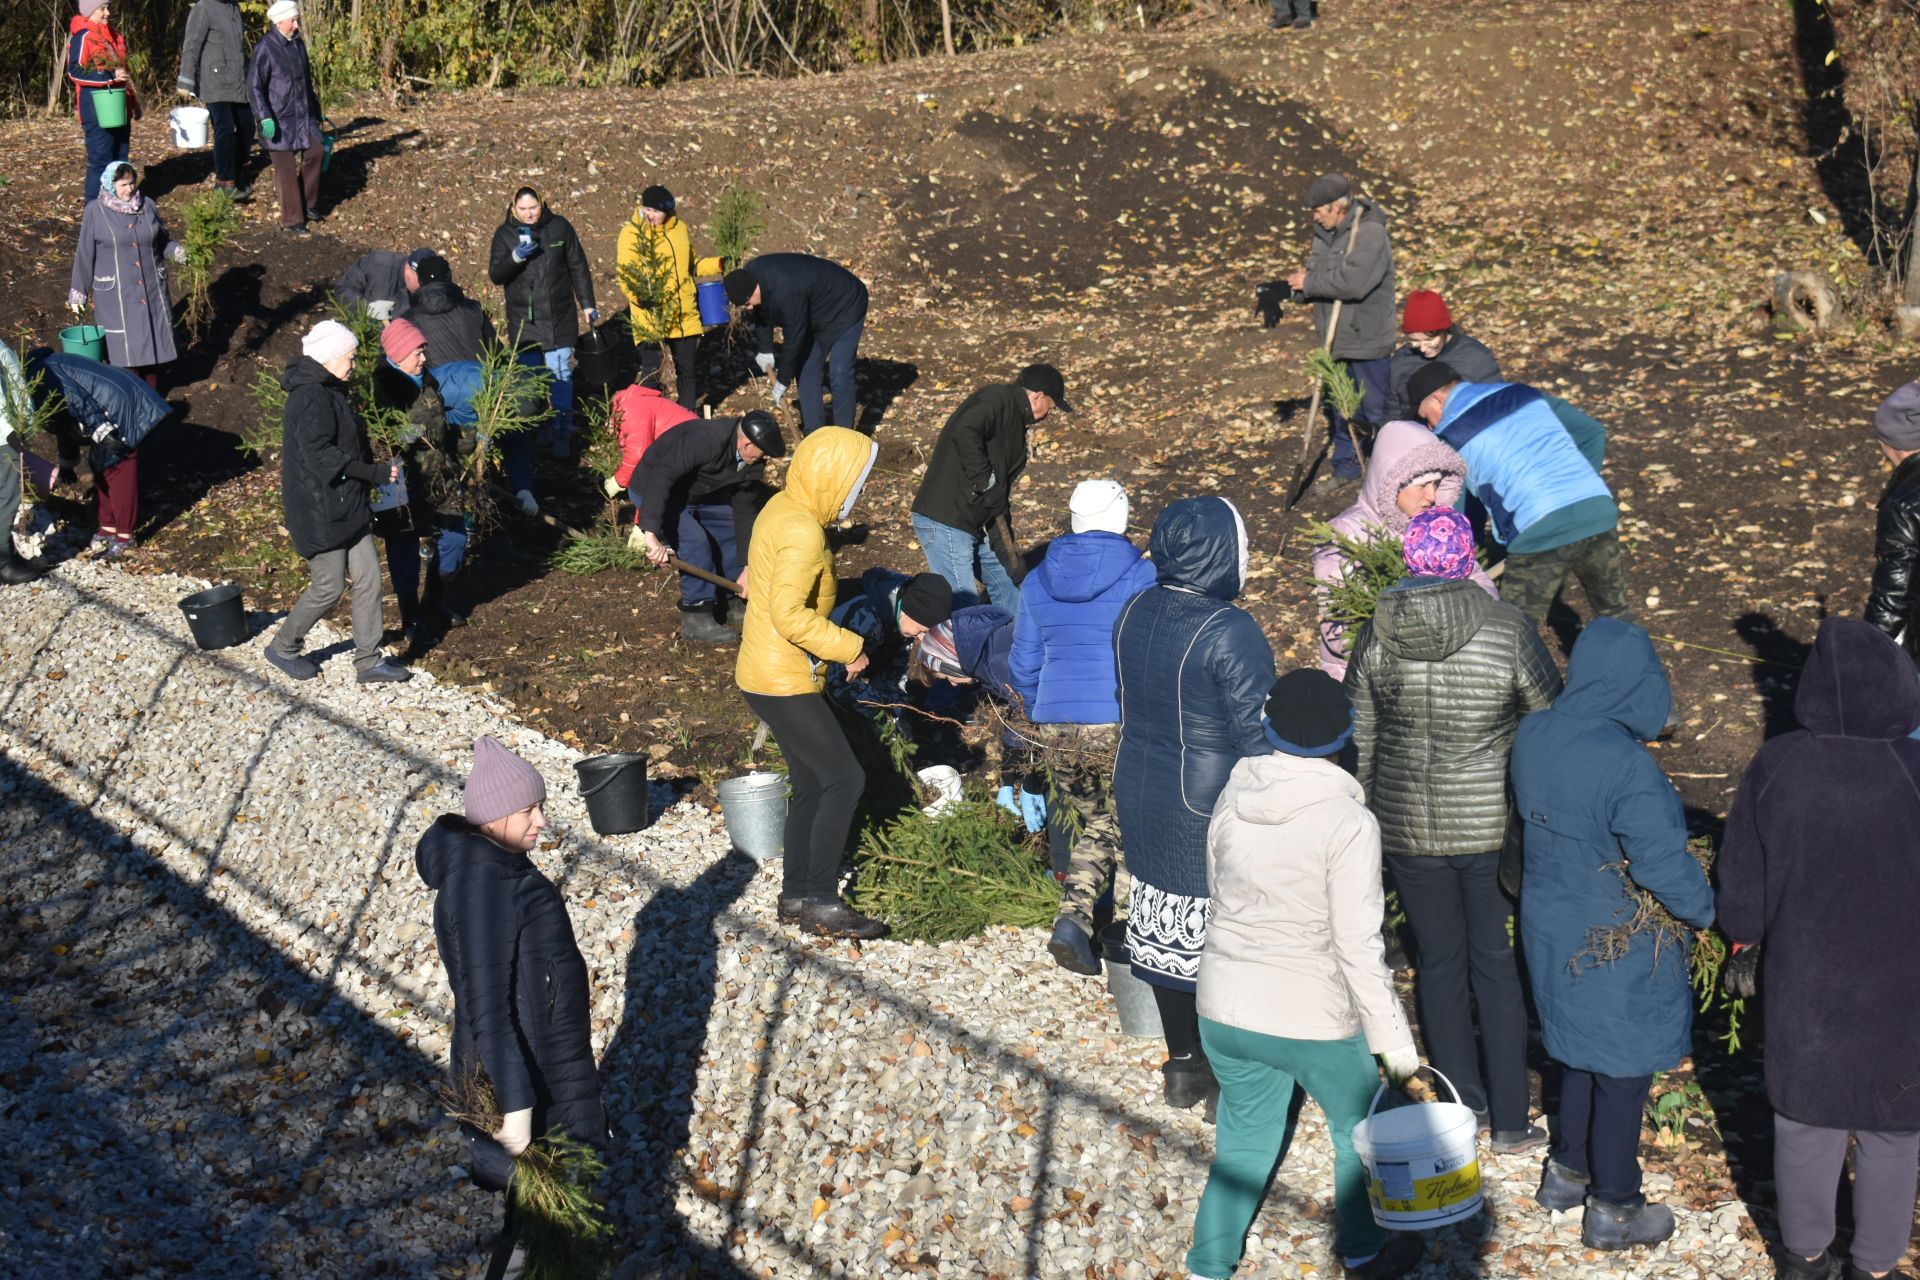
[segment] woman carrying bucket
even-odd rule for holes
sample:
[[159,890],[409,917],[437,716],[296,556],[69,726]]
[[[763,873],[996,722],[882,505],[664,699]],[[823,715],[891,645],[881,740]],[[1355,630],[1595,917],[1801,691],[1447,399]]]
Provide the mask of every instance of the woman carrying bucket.
[[115,161],[101,173],[99,198],[89,203],[81,220],[67,298],[67,308],[78,317],[91,302],[99,329],[103,331],[106,362],[140,375],[157,390],[158,370],[176,357],[172,306],[165,263],[185,263],[184,246],[173,240],[153,201],[139,191],[137,174],[129,163]]
[[[1396,1081],[1418,1070],[1419,1056],[1384,959],[1380,831],[1357,781],[1334,759],[1351,741],[1355,713],[1340,685],[1319,670],[1298,669],[1273,682],[1259,724],[1275,753],[1240,759],[1214,807],[1205,845],[1213,911],[1199,965],[1196,997],[1201,1038],[1220,1089],[1214,1161],[1198,1209],[1187,1265],[1192,1280],[1224,1280],[1233,1273],[1284,1143],[1296,1083],[1323,1109],[1335,1152],[1336,1245],[1349,1278],[1380,1280],[1407,1275],[1423,1257],[1419,1240],[1377,1226],[1352,1136],[1379,1087],[1375,1052]],[[1470,1151],[1473,1126],[1463,1126]]]
[[100,189],[102,174],[111,163],[129,158],[130,119],[141,116],[140,105],[130,86],[126,67],[127,49],[124,36],[111,27],[111,8],[107,0],[77,0],[78,15],[70,20],[64,71],[74,90],[77,112],[85,140],[86,168],[82,201],[92,201]]
[[698,304],[696,276],[721,274],[726,266],[719,257],[695,258],[687,226],[675,214],[675,198],[667,188],[658,184],[645,187],[633,217],[622,227],[618,239],[616,269],[622,290],[628,297],[637,326],[651,322],[642,303],[642,291],[653,285],[663,286],[676,317],[665,333],[664,343],[674,365],[679,403],[688,410],[696,409],[699,396],[697,353],[705,329]]

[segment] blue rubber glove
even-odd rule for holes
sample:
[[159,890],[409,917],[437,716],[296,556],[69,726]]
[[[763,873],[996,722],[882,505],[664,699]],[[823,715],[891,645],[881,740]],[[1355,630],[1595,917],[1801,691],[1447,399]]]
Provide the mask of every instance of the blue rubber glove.
[[1048,805],[1045,794],[1032,792],[1022,787],[1018,794],[1022,816],[1029,833],[1037,833],[1045,829]]
[[1023,816],[1011,785],[1002,785],[996,795],[996,803],[1018,817]]

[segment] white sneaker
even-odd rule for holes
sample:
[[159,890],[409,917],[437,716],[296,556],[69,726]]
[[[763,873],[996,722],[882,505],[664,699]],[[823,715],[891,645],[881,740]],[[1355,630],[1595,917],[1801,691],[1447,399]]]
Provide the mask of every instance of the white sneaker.
[[522,489],[517,491],[515,495],[516,501],[522,513],[530,517],[538,515],[540,510],[537,502],[529,490]]

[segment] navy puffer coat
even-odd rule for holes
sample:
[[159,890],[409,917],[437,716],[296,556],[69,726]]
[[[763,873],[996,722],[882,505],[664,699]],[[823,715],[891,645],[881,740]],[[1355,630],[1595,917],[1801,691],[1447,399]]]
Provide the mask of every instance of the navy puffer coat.
[[1149,546],[1158,581],[1126,604],[1114,628],[1121,735],[1113,782],[1129,874],[1160,890],[1193,898],[1207,897],[1206,841],[1214,804],[1239,759],[1272,751],[1261,724],[1264,703],[1275,677],[1272,649],[1254,617],[1231,604],[1243,586],[1246,536],[1239,514],[1226,499],[1210,496],[1170,503],[1154,525]]

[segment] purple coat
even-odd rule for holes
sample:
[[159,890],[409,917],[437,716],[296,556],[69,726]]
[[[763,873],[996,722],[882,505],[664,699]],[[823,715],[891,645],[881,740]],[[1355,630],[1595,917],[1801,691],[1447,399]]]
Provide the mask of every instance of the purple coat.
[[314,94],[307,48],[298,32],[291,40],[271,26],[255,46],[248,84],[251,106],[257,121],[274,120],[277,136],[268,140],[262,132],[263,146],[270,151],[304,151],[320,144],[320,106]]
[[96,323],[104,330],[108,362],[123,368],[142,368],[171,362],[177,354],[165,260],[172,248],[170,236],[152,201],[143,196],[134,214],[118,213],[102,199],[89,200],[82,218],[70,284],[71,292],[92,298]]

